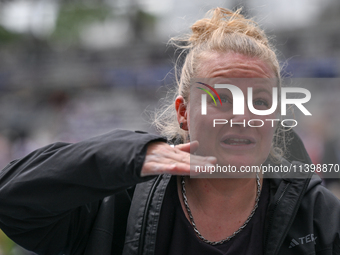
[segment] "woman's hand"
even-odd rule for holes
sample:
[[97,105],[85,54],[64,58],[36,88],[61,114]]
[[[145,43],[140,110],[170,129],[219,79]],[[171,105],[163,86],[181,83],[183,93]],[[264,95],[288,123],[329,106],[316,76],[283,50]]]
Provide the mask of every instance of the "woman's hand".
[[210,166],[216,163],[216,157],[204,157],[190,154],[190,149],[193,154],[198,148],[199,144],[197,141],[193,141],[193,142],[177,145],[173,147],[163,142],[153,142],[148,145],[147,152],[141,173],[141,176],[153,175],[157,175],[167,173],[175,175],[189,175],[194,173],[194,166]]

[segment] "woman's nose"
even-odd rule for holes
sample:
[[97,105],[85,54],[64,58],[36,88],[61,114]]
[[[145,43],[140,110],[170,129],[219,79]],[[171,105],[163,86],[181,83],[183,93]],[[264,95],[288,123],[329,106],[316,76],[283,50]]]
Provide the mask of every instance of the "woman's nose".
[[233,115],[231,119],[230,120],[230,126],[239,126],[246,127],[250,124],[248,124],[249,121],[251,126],[252,124],[252,117],[253,115],[248,108],[248,107],[246,104],[244,107],[244,114],[240,115]]

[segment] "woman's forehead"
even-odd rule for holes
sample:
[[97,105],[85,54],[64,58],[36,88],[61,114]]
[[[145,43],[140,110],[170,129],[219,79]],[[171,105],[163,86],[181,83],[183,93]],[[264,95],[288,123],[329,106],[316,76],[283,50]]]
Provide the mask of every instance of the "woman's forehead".
[[271,65],[264,61],[258,58],[246,56],[242,54],[229,52],[221,52],[211,51],[209,52],[204,52],[200,57],[198,61],[198,70],[196,74],[197,77],[214,78],[214,77],[235,78],[272,78],[276,77]]
[[199,77],[192,79],[191,84],[196,86],[202,84],[202,83],[215,88],[218,89],[219,86],[214,86],[217,84],[230,84],[241,87],[251,87],[255,89],[265,87],[267,87],[271,89],[273,87],[277,87],[278,82],[279,82],[277,78],[228,78],[222,77],[218,76],[220,77],[209,78]]

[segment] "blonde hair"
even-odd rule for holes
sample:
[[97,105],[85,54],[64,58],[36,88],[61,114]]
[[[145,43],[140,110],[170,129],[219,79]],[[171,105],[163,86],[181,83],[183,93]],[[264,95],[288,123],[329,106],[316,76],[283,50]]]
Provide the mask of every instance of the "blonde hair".
[[[200,59],[204,57],[204,53],[211,51],[219,52],[238,53],[247,56],[257,58],[269,64],[278,80],[278,86],[281,87],[280,68],[276,54],[274,49],[269,42],[269,39],[255,21],[245,18],[241,13],[241,8],[234,12],[224,8],[216,8],[211,10],[207,13],[207,17],[197,21],[191,26],[192,33],[178,38],[172,38],[169,42],[181,51],[175,66],[176,81],[177,85],[176,92],[172,94],[169,104],[165,104],[156,114],[154,122],[156,129],[170,140],[178,139],[182,141],[186,141],[188,136],[188,131],[182,130],[177,122],[177,117],[174,103],[176,96],[181,95],[187,104],[189,100],[190,82],[197,72],[200,63]],[[181,57],[186,54],[184,62],[179,72],[177,66]]]

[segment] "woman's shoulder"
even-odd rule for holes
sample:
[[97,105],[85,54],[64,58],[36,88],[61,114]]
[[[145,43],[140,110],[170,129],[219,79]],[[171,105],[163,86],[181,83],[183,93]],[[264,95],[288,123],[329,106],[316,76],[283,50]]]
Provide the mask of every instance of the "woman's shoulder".
[[333,211],[337,210],[337,215],[340,220],[340,200],[328,189],[322,184],[320,177],[318,177],[315,173],[311,179],[305,194],[304,199],[313,205],[315,210],[329,210]]

